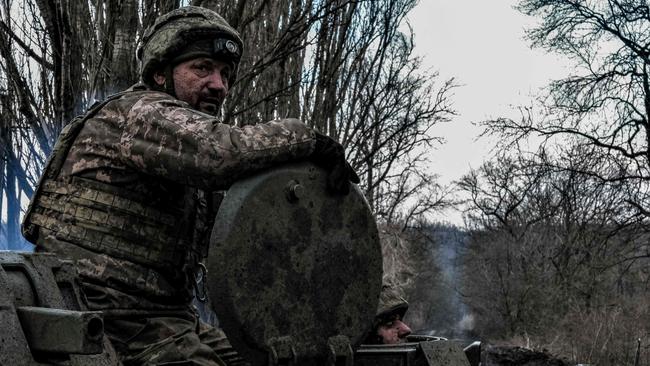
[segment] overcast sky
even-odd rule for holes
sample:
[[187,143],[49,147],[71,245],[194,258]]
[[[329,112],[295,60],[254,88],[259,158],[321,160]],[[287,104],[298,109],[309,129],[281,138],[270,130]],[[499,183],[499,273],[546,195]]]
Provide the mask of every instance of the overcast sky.
[[[431,170],[441,176],[441,182],[446,183],[456,180],[473,168],[478,168],[489,155],[490,142],[476,139],[481,130],[471,124],[494,116],[515,115],[510,106],[527,104],[533,94],[551,80],[568,74],[566,63],[555,55],[546,54],[544,50],[531,49],[523,31],[538,20],[523,15],[513,8],[517,0],[420,0],[420,4],[410,13],[408,19],[415,33],[416,53],[424,57],[425,65],[439,71],[442,78],[454,77],[461,86],[454,91],[453,103],[459,115],[450,123],[435,127],[434,134],[444,137],[448,142],[431,153]],[[461,224],[460,214],[448,213],[442,219],[455,224]]]

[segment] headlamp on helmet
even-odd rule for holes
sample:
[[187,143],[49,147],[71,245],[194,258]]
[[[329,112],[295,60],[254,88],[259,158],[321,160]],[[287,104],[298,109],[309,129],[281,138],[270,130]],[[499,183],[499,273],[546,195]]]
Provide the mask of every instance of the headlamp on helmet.
[[215,59],[230,63],[235,67],[238,64],[241,57],[241,49],[239,45],[229,37],[225,37],[221,35],[217,35],[215,38],[205,39],[195,41],[189,44],[181,51],[177,53],[178,55],[169,63],[173,66],[188,60],[200,57],[206,57]]
[[213,52],[216,58],[236,59],[238,62],[241,57],[241,52],[239,46],[233,41],[229,39],[218,38],[214,40],[214,50]]

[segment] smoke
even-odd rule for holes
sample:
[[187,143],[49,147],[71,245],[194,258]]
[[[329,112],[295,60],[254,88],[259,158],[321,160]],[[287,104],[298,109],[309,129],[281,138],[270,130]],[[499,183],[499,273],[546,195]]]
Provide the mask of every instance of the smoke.
[[467,334],[472,332],[475,326],[475,318],[473,314],[465,314],[457,324],[456,328],[462,333],[460,334]]
[[422,306],[428,314],[422,317],[426,319],[425,324],[418,324],[417,328],[425,333],[450,338],[472,338],[475,325],[475,317],[470,312],[461,295],[461,264],[462,254],[467,241],[467,236],[466,232],[454,226],[441,224],[434,224],[429,229],[429,250],[425,253],[431,257],[427,260],[438,269],[438,275],[435,279],[435,285],[421,286],[423,290],[433,292],[429,294],[423,294],[421,298],[431,302]]

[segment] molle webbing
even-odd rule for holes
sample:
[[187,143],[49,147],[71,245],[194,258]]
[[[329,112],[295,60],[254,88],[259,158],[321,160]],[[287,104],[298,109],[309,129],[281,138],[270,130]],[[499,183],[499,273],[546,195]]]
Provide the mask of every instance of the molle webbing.
[[112,192],[115,188],[104,184],[75,177],[67,182],[48,180],[42,182],[41,193],[36,199],[31,217],[31,223],[55,232],[58,239],[98,252],[140,263],[144,265],[161,268],[181,265],[187,257],[187,250],[191,245],[181,232],[179,225],[183,220],[182,213],[170,214],[168,209],[164,211],[147,205],[143,199],[136,200],[127,192]]
[[109,102],[117,99],[130,92],[126,91],[109,96],[106,100],[100,102],[96,102],[84,115],[76,117],[63,128],[47,161],[35,191],[25,214],[21,228],[23,236],[29,241],[36,244],[38,237],[38,232],[37,225],[32,222],[32,213],[34,210],[36,201],[40,194],[45,181],[58,178],[62,166],[73,143],[87,120],[92,117]]
[[153,202],[160,201],[153,197],[144,197],[139,194],[101,182],[75,177],[63,178],[59,176],[64,162],[73,143],[87,120],[91,118],[109,102],[130,92],[129,91],[112,95],[101,103],[97,103],[84,115],[73,119],[61,132],[47,163],[23,220],[22,231],[26,239],[35,244],[39,244],[40,227],[54,234],[57,239],[97,252],[103,253],[149,266],[161,268],[172,266],[185,265],[192,248],[190,236],[186,233],[188,221],[182,210],[168,203],[165,207],[154,206]]

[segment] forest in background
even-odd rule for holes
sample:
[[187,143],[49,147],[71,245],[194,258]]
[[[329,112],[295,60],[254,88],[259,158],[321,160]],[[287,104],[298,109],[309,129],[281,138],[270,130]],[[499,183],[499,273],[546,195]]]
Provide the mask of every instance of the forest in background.
[[[362,179],[361,187],[381,227],[386,273],[404,286],[412,306],[407,317],[415,329],[446,335],[506,342],[551,351],[575,361],[603,365],[632,365],[639,339],[643,363],[647,363],[650,334],[649,259],[650,101],[650,10],[643,0],[521,0],[519,10],[540,20],[527,34],[530,44],[571,60],[576,66],[569,77],[552,82],[530,105],[518,106],[520,117],[480,121],[486,133],[500,142],[490,160],[450,187],[442,187],[427,167],[427,151],[445,140],[436,134],[435,125],[453,120],[454,79],[442,80],[435,71],[423,69],[405,18],[417,0],[234,0],[230,1],[96,0],[4,0],[0,2],[0,192],[0,249],[30,249],[19,233],[20,219],[58,132],[72,118],[94,102],[137,82],[136,49],[144,29],[159,15],[186,3],[213,8],[243,35],[245,51],[238,77],[220,116],[225,123],[246,125],[283,117],[297,117],[343,142],[350,162]],[[465,227],[461,229],[429,222],[427,213],[451,207],[465,211]]]

